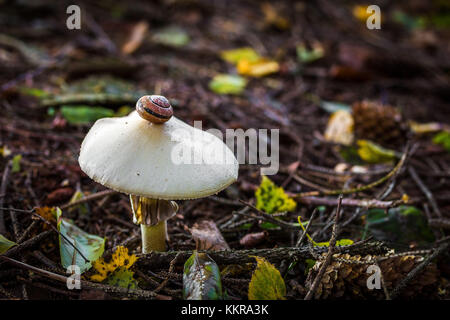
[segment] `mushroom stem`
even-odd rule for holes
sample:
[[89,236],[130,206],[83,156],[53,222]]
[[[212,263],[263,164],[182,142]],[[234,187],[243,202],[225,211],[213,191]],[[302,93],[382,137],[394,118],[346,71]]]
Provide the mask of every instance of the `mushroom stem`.
[[138,196],[130,195],[130,199],[134,222],[141,225],[142,243],[142,252],[145,254],[154,251],[166,251],[166,233],[167,231],[166,220],[173,216],[178,210],[178,205],[173,201],[154,199]]
[[166,221],[162,221],[152,226],[141,224],[142,244],[142,253],[146,254],[152,251],[157,251],[162,252],[166,251]]

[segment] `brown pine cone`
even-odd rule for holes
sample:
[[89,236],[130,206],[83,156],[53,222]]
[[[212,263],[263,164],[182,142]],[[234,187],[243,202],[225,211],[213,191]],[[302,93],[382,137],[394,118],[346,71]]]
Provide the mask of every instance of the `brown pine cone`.
[[408,127],[399,110],[391,106],[383,105],[379,103],[371,101],[354,102],[352,111],[354,122],[355,135],[357,139],[363,139],[370,140],[383,146],[394,148],[403,146],[406,142],[408,130]]
[[[358,255],[352,256],[348,254],[334,254],[332,263],[328,266],[315,294],[315,299],[338,298],[367,298],[384,299],[384,289],[368,289],[367,284],[367,280],[370,275],[366,271],[370,264],[363,263],[377,258],[370,255],[362,257]],[[398,283],[416,266],[423,260],[423,257],[410,255],[408,256],[394,257],[380,262],[379,265],[388,291],[393,290]],[[428,294],[436,292],[435,287],[438,282],[438,271],[435,264],[429,264],[421,274],[409,282],[408,287],[403,290],[401,296],[405,298],[408,297],[419,296],[426,297]],[[310,270],[306,282],[306,287],[310,288],[323,262],[318,260]],[[348,259],[354,263],[344,262]]]

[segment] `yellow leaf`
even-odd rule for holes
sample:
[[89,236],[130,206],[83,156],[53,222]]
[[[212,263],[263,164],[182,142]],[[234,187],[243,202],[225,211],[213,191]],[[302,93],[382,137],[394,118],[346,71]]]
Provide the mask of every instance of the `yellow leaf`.
[[283,279],[279,271],[270,263],[261,257],[253,256],[257,260],[257,265],[256,269],[253,274],[249,285],[248,298],[250,300],[285,300],[286,290],[285,284]]
[[5,158],[8,157],[12,153],[10,149],[5,145],[6,146],[0,147],[0,155],[3,155],[1,156]]
[[276,61],[263,58],[253,61],[243,59],[238,62],[237,69],[238,73],[242,75],[246,75],[254,77],[260,77],[274,73],[279,71],[279,65]]
[[256,208],[265,212],[271,214],[278,212],[287,211],[291,211],[295,210],[296,206],[296,202],[285,193],[282,187],[277,187],[270,179],[265,176],[262,176],[262,180],[260,185],[255,193],[256,201]]
[[363,22],[366,22],[367,20],[372,14],[367,12],[367,5],[355,5],[353,8],[352,12],[354,17]]
[[111,260],[108,262],[105,261],[103,257],[100,258],[92,263],[93,267],[98,273],[91,276],[91,280],[99,282],[103,281],[117,269],[123,267],[126,269],[128,269],[136,262],[137,258],[135,255],[128,255],[128,248],[122,246],[118,246],[112,255]]
[[409,125],[412,131],[417,134],[422,134],[433,133],[441,130],[442,129],[442,125],[441,124],[436,122],[426,123],[419,123],[412,121],[409,124]]
[[332,142],[341,144],[346,145],[352,145],[354,138],[353,129],[354,125],[354,121],[352,116],[349,111],[343,110],[338,110],[331,115],[328,122],[324,135],[325,140]]
[[358,151],[358,155],[365,161],[369,163],[383,163],[392,161],[396,159],[396,155],[394,151],[384,148],[370,141],[366,140],[358,140],[357,143],[359,147]]
[[242,60],[246,60],[251,62],[259,60],[261,58],[259,54],[253,49],[249,47],[243,47],[245,48],[241,48],[223,51],[221,53],[221,58],[228,62],[233,64],[236,65]]

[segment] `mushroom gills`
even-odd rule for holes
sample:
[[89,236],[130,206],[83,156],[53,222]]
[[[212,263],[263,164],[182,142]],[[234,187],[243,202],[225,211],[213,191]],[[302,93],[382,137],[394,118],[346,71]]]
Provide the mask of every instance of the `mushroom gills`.
[[141,225],[142,241],[142,253],[148,253],[152,251],[165,251],[166,249],[167,230],[166,221],[178,212],[178,204],[174,201],[148,198],[140,196],[130,195],[130,201],[133,214],[133,222]]

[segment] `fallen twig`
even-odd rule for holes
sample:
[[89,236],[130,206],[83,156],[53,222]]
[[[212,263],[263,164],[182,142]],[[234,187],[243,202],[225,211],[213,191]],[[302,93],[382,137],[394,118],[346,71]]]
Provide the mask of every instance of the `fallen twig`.
[[443,216],[442,215],[432,193],[431,192],[422,181],[412,166],[411,165],[408,169],[409,174],[424,194],[428,200],[434,212],[437,216],[441,218]]
[[[255,261],[251,256],[257,256],[262,257],[273,263],[278,263],[289,256],[301,261],[315,257],[305,245],[301,247],[287,247],[263,249],[233,250],[215,251],[209,250],[205,251],[201,250],[198,252],[206,252],[216,263],[224,265],[231,264],[241,264]],[[178,254],[180,255],[176,262],[185,261],[193,254],[192,250],[184,251],[152,252],[148,254],[136,254],[140,258],[135,262],[136,269],[145,270],[166,269],[175,256]],[[335,253],[348,253],[352,255],[383,254],[387,253],[388,249],[382,242],[361,242],[352,245],[336,247]],[[327,251],[327,247],[313,247],[313,254],[321,254]]]
[[397,173],[402,167],[407,157],[409,148],[408,145],[405,149],[405,151],[397,164],[389,173],[378,180],[367,185],[355,188],[338,190],[322,191],[314,191],[295,194],[294,193],[293,197],[299,200],[304,197],[316,196],[325,195],[332,195],[349,194],[356,193],[368,190],[373,188],[385,182]]
[[65,210],[72,207],[85,203],[89,201],[96,200],[100,198],[102,198],[109,195],[117,193],[117,191],[108,189],[103,191],[99,192],[86,196],[79,200],[69,203],[66,204],[60,207],[61,210]]
[[341,209],[342,199],[341,195],[338,200],[338,204],[336,212],[335,217],[332,233],[329,243],[328,250],[327,254],[324,261],[321,266],[319,271],[312,284],[307,294],[303,300],[311,300],[315,293],[325,273],[326,269],[331,262],[333,257],[333,254],[335,250],[337,231],[337,227]]
[[[9,179],[9,177],[11,169],[11,165],[10,160],[6,165],[4,170],[0,187],[0,194],[6,194],[6,189]],[[0,208],[0,234],[6,234],[6,228],[4,222],[4,209]],[[0,207],[3,207],[4,201],[4,197],[0,197]]]
[[[342,200],[342,206],[354,207],[373,208],[387,209],[399,206],[406,203],[403,199],[385,201],[373,199],[355,199],[347,198]],[[304,204],[313,205],[317,205],[336,206],[338,203],[338,199],[329,197],[321,197],[310,196],[304,197],[297,198],[297,201]]]
[[[143,298],[153,298],[161,300],[169,300],[172,298],[170,297],[158,294],[152,291],[148,291],[139,289],[128,289],[120,287],[111,286],[98,283],[94,283],[89,281],[84,280],[80,280],[80,284],[83,289],[99,289],[107,292],[123,294],[130,296],[135,296]],[[9,258],[1,254],[0,259],[24,269],[31,270],[42,275],[46,277],[60,282],[67,283],[68,279],[67,277],[29,265],[19,261]]]

